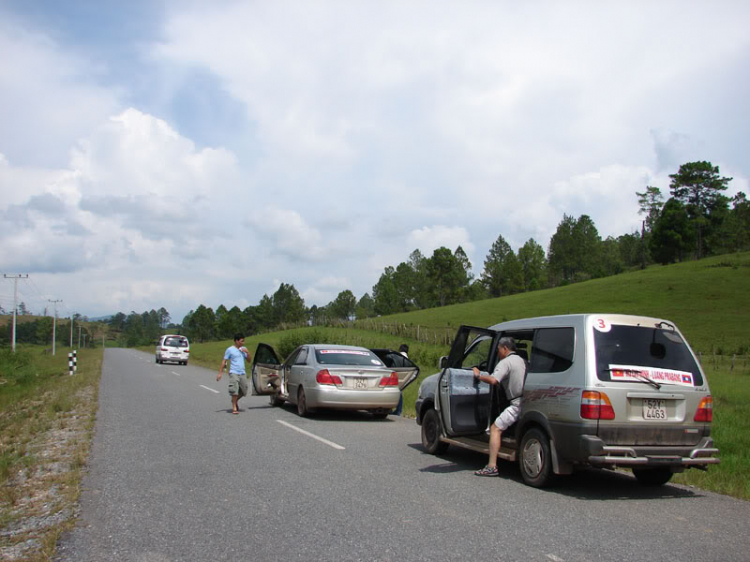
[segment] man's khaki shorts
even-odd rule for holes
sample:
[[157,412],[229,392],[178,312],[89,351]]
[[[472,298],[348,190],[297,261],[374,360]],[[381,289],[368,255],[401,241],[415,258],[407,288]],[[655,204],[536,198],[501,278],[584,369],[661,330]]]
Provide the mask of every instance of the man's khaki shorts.
[[494,423],[501,431],[507,430],[518,418],[521,410],[520,406],[515,405],[511,404],[498,416]]
[[230,395],[239,395],[240,398],[246,396],[248,391],[247,376],[233,373],[229,373],[229,382],[228,391]]

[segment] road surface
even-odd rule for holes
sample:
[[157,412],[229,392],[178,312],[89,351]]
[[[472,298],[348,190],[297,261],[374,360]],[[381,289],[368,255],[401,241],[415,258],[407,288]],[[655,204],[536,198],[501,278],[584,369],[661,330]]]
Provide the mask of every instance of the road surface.
[[548,562],[599,561],[746,561],[750,559],[750,503],[673,484],[654,489],[640,487],[629,474],[589,470],[566,478],[554,489],[538,490],[523,485],[516,465],[500,463],[501,478],[478,478],[471,473],[485,464],[484,456],[454,448],[438,458],[422,452],[419,430],[414,420],[393,417],[381,422],[364,413],[325,413],[310,419],[299,418],[292,407],[272,408],[266,396],[242,399],[240,415],[231,415],[226,378],[216,383],[216,372],[195,366],[155,365],[153,356],[135,350],[106,349],[97,423],[76,529],[59,540],[57,561],[98,562],[109,560],[142,562],[252,560],[472,561],[509,560]]

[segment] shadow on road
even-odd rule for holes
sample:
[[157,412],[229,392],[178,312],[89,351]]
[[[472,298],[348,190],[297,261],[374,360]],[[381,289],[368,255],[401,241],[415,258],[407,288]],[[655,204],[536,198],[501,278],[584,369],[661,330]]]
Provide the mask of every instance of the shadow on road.
[[[261,406],[254,406],[240,407],[239,410],[240,414],[243,412],[251,410],[261,410],[270,409],[273,407],[269,405],[263,405]],[[217,413],[224,413],[231,414],[232,410],[231,406],[227,408],[222,408],[214,411]]]
[[[559,476],[551,486],[544,488],[543,492],[562,495],[582,500],[620,500],[677,499],[696,499],[704,496],[700,489],[692,489],[677,485],[668,484],[663,486],[649,487],[641,485],[629,471],[618,471],[583,468],[568,476]],[[420,472],[439,474],[463,473],[474,478],[473,472],[486,464],[486,455],[453,447],[443,454],[434,456],[435,459],[445,461],[421,468]],[[498,461],[499,477],[525,486],[517,464],[505,461]],[[407,445],[427,455],[420,442]]]
[[[349,423],[353,422],[372,423],[392,423],[396,420],[390,417],[383,419],[376,418],[371,412],[354,410],[318,409],[315,412],[309,415],[309,419],[313,420],[322,421],[345,422]],[[293,412],[296,414],[296,405],[284,403],[280,408],[288,412]]]

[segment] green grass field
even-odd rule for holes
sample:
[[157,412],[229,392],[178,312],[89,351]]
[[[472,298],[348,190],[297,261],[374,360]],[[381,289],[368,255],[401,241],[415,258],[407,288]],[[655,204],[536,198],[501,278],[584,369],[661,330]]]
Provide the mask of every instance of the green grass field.
[[[451,331],[463,324],[486,326],[516,318],[586,312],[610,312],[661,317],[674,321],[686,336],[694,349],[703,354],[703,364],[715,399],[713,433],[722,461],[720,465],[710,467],[708,472],[689,470],[675,477],[675,481],[746,499],[750,499],[750,431],[750,327],[746,320],[750,305],[750,252],[667,266],[653,266],[644,270],[559,288],[440,308],[396,315],[360,322],[353,328],[309,328],[264,334],[247,338],[246,345],[252,354],[258,342],[270,344],[276,349],[291,349],[299,343],[317,341],[397,349],[402,342],[410,345],[410,356],[421,369],[420,380],[437,371],[437,358],[448,353],[449,345],[425,343],[405,336],[392,335],[365,329],[368,325],[398,324]],[[225,349],[232,341],[191,344],[191,362],[217,370]],[[404,392],[404,416],[415,416],[414,405],[419,384],[419,379]],[[733,353],[739,353],[734,370],[730,370]],[[152,354],[153,348],[142,348]]]
[[646,269],[562,287],[469,303],[378,318],[377,323],[396,323],[427,328],[456,327],[461,324],[488,326],[510,319],[562,314],[594,312],[619,313],[659,317],[675,321],[696,352],[729,354],[750,352],[750,328],[747,322],[747,315],[750,310],[750,253],[745,252],[666,266],[652,266]]

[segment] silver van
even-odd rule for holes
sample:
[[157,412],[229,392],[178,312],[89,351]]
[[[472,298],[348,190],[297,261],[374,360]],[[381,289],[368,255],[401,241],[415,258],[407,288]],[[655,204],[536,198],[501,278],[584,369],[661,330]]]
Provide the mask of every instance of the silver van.
[[550,484],[556,475],[570,474],[577,465],[605,468],[628,467],[643,485],[660,485],[668,482],[673,473],[689,468],[707,469],[707,465],[720,463],[710,434],[713,402],[702,368],[676,325],[665,319],[611,314],[582,314],[513,320],[487,328],[461,326],[448,356],[441,359],[441,371],[422,381],[416,403],[417,423],[421,425],[423,446],[429,453],[440,454],[450,445],[488,453],[488,427],[507,404],[500,386],[474,381],[472,366],[491,373],[497,361],[497,342],[502,335],[515,338],[519,354],[527,363],[522,412],[515,425],[503,433],[499,458],[518,462],[525,483],[539,488]]

